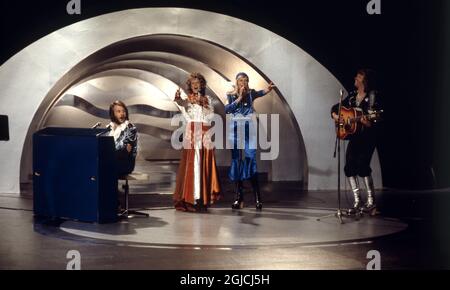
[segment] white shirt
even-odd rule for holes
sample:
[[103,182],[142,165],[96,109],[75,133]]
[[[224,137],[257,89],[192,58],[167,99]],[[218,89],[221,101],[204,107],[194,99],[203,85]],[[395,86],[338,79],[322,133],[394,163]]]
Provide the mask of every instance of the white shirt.
[[126,121],[119,125],[113,122],[110,122],[110,125],[111,129],[109,132],[109,136],[113,136],[114,137],[114,141],[118,141],[117,140],[121,134],[121,132],[125,130],[127,127],[129,123],[129,122],[127,119]]
[[178,100],[174,100],[185,118],[188,122],[200,122],[209,123],[213,116],[214,110],[212,105],[212,101],[210,96],[206,95],[208,102],[208,107],[206,108],[202,106],[197,104],[193,104],[186,99]]

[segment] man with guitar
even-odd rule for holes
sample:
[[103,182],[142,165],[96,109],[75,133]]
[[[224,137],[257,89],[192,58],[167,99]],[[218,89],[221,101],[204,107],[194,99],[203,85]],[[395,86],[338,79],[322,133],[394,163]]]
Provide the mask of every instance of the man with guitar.
[[[378,95],[378,92],[374,90],[374,72],[369,69],[359,69],[354,79],[354,85],[356,90],[351,92],[341,103],[341,117],[338,116],[339,107],[339,103],[334,105],[331,110],[331,114],[336,123],[338,137],[341,139],[348,139],[349,142],[346,153],[346,162],[344,168],[344,172],[347,177],[354,196],[354,204],[351,212],[355,213],[361,210],[374,214],[376,213],[375,198],[375,193],[373,181],[371,174],[370,162],[376,145],[376,130],[379,113],[382,112]],[[362,206],[358,175],[363,178],[367,194],[367,200],[364,206]]]

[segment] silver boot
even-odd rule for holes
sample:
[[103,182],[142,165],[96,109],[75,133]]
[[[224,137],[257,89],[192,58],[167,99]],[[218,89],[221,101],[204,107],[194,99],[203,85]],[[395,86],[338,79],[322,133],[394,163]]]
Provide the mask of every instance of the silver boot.
[[375,200],[375,192],[374,185],[373,181],[372,176],[368,176],[363,178],[367,193],[367,201],[365,205],[365,211],[369,212],[372,214],[374,214],[376,209]]
[[360,211],[361,203],[360,189],[358,177],[356,176],[350,176],[352,177],[348,177],[348,180],[352,191],[354,195],[354,204],[352,210],[351,208],[352,213],[356,213]]

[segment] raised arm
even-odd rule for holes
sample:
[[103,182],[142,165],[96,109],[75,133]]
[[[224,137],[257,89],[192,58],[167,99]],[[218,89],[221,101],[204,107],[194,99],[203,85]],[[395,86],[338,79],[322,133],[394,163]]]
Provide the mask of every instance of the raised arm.
[[273,83],[274,82],[271,82],[266,89],[261,90],[257,91],[255,91],[255,93],[253,97],[255,99],[259,97],[261,97],[267,94],[272,91],[273,88],[276,87]]
[[181,90],[179,87],[175,93],[175,97],[174,100],[178,105],[182,107],[186,107],[189,102],[186,98],[184,101],[181,97]]

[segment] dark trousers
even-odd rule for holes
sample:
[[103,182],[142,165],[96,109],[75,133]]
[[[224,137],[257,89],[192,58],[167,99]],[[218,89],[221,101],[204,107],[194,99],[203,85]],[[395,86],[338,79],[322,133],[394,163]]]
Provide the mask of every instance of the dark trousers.
[[134,170],[135,164],[135,158],[125,150],[119,150],[121,151],[116,151],[116,158],[117,162],[116,166],[117,174],[118,177],[129,174],[130,173]]
[[375,149],[376,143],[376,138],[374,132],[364,132],[354,136],[350,140],[346,152],[346,163],[344,167],[344,172],[347,177],[360,175],[358,176],[362,177],[370,176],[372,171],[370,167],[371,158]]

